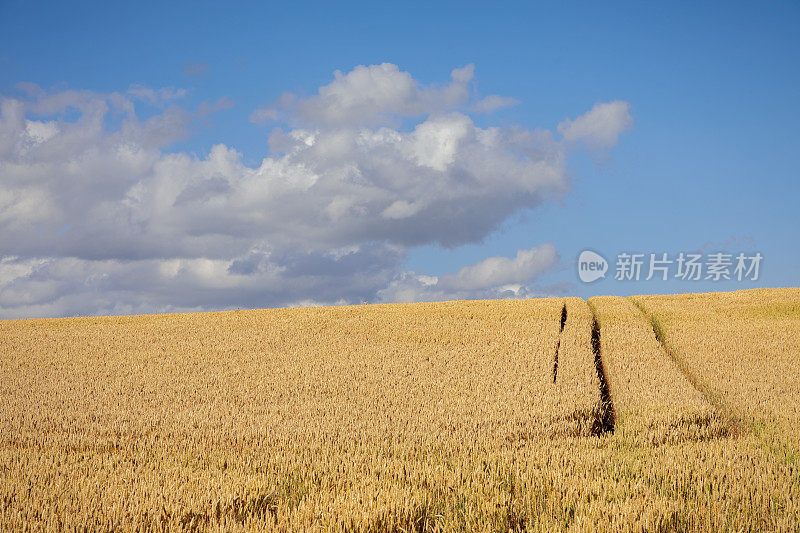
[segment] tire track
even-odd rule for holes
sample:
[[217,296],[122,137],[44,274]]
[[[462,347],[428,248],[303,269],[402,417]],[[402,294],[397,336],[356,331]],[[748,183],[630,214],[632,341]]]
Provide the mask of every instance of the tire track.
[[603,433],[609,432],[613,433],[615,428],[615,412],[605,369],[602,358],[601,337],[600,326],[595,313],[594,309],[592,309],[592,320],[591,341],[592,349],[594,356],[594,362],[599,382],[601,400],[600,411],[600,415],[595,422],[597,426],[593,433],[599,435]]
[[[582,304],[588,308],[591,314],[585,317],[579,315],[572,320],[582,321],[591,318],[591,330],[585,332],[590,334],[589,345],[592,352],[594,368],[597,375],[597,385],[599,389],[599,401],[591,407],[590,411],[582,411],[589,424],[588,434],[594,436],[600,436],[606,433],[614,431],[616,417],[611,396],[610,389],[602,359],[600,327],[592,306],[581,300]],[[564,332],[567,325],[568,315],[566,301],[562,308],[560,324],[560,331],[553,363],[553,384],[557,384],[559,361],[559,355],[564,339]],[[578,364],[574,359],[571,364]],[[565,360],[565,365],[571,362]],[[593,364],[589,361],[583,360],[589,364]],[[570,344],[564,344],[566,348]]]
[[559,353],[561,341],[561,335],[563,333],[566,323],[567,318],[567,314],[566,303],[564,303],[562,308],[560,326],[559,336],[556,347],[554,359],[553,372],[553,383],[555,384],[557,379],[558,365]]
[[687,363],[674,352],[667,343],[662,326],[654,314],[649,312],[641,301],[633,297],[629,297],[630,300],[643,315],[652,328],[655,337],[667,355],[686,379],[705,399],[711,405],[723,416],[728,427],[735,429],[740,425],[740,414],[723,400],[721,395],[700,381],[696,375],[691,371]]

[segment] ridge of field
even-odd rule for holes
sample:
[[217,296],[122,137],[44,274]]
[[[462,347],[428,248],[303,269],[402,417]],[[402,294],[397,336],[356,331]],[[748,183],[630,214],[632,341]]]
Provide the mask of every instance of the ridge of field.
[[[0,321],[0,529],[182,530],[517,531],[763,530],[796,531],[800,525],[800,482],[795,468],[780,460],[751,432],[703,440],[679,439],[654,442],[631,434],[624,422],[619,430],[586,436],[589,418],[572,415],[597,405],[599,378],[592,363],[590,308],[578,298],[537,300],[458,302],[82,319]],[[603,358],[609,357],[602,329]]]
[[655,336],[652,327],[640,311],[629,299],[613,296],[602,296],[589,299],[589,304],[594,311],[600,327],[602,360],[607,374],[619,430],[624,431],[638,439],[646,439],[654,444],[684,440],[702,440],[718,437],[727,431],[726,422],[718,411],[692,384],[670,358]]
[[800,288],[782,289],[757,289],[722,293],[639,296],[633,298],[647,313],[669,349],[678,357],[692,375],[715,396],[720,398],[751,420],[770,418],[789,437],[800,443]]

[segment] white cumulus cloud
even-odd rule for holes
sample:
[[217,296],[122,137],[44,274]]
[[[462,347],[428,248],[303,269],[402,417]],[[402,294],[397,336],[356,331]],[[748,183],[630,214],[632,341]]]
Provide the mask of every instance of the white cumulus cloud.
[[519,103],[517,99],[496,95],[490,95],[471,105],[471,110],[480,113],[489,113],[502,108],[514,106]]
[[525,250],[519,250],[515,258],[499,257],[490,257],[476,264],[461,268],[458,272],[444,275],[439,278],[437,285],[445,289],[464,290],[486,289],[492,287],[511,285],[525,285],[532,281],[542,272],[554,266],[558,256],[554,245],[549,243],[544,245]]
[[501,298],[541,296],[547,293],[531,285],[542,273],[554,267],[559,259],[554,244],[548,243],[528,249],[518,250],[516,257],[511,258],[500,256],[487,258],[473,265],[466,266],[455,272],[446,273],[438,277],[421,275],[410,272],[403,273],[391,282],[387,288],[378,292],[378,297],[383,301],[411,302],[416,301],[436,301],[453,299]]
[[422,86],[407,72],[401,71],[395,64],[383,63],[379,65],[358,66],[348,73],[335,70],[333,82],[319,88],[317,94],[307,98],[301,98],[287,93],[270,106],[260,108],[250,117],[255,121],[273,120],[283,113],[289,112],[293,120],[308,124],[338,127],[346,125],[356,126],[363,125],[393,124],[398,117],[412,117],[455,109],[465,104],[470,96],[469,85],[474,75],[474,65],[470,64],[452,71],[450,82],[442,86]]
[[[226,100],[191,110],[174,104],[184,91],[135,86],[120,94],[70,90],[48,91],[27,83],[25,97],[0,96],[0,317],[265,307],[303,302],[358,302],[385,299],[391,286],[407,278],[430,288],[430,279],[403,272],[407,248],[419,245],[456,246],[480,241],[516,212],[562,196],[568,189],[566,157],[577,127],[611,143],[611,129],[600,127],[597,108],[570,122],[561,139],[548,130],[513,127],[478,127],[470,116],[470,84],[475,72],[472,65],[453,70],[445,84],[424,85],[394,65],[386,63],[335,73],[333,80],[308,99],[288,94],[270,108],[283,123],[269,135],[270,152],[254,165],[245,164],[237,148],[217,143],[203,156],[168,149],[175,141],[186,137],[196,118],[230,104]],[[546,262],[546,246],[509,258],[492,258],[436,281],[441,296],[491,291],[524,295],[526,284]],[[147,120],[139,119],[139,106],[150,106]]]
[[566,119],[558,125],[557,130],[567,142],[583,141],[591,148],[608,148],[614,146],[617,142],[620,134],[631,127],[633,123],[633,119],[630,113],[630,103],[618,100],[606,103],[598,103],[587,113],[578,117],[574,120]]

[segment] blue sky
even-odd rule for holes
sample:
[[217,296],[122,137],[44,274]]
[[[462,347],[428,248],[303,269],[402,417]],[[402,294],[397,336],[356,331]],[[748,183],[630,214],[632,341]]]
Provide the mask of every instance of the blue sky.
[[[0,203],[0,257],[0,311],[4,317],[193,310],[321,303],[502,296],[548,294],[590,295],[704,291],[798,284],[800,215],[797,209],[800,129],[800,4],[789,2],[743,3],[527,3],[521,4],[420,3],[276,4],[191,2],[155,3],[1,1],[0,6],[0,98],[25,102],[24,120],[58,124],[58,133],[37,145],[51,169],[40,185],[28,187],[16,162],[41,163],[16,143],[0,153],[0,186],[12,191]],[[432,117],[454,112],[469,118],[471,128],[534,132],[549,129],[560,144],[547,153],[564,155],[563,191],[555,193],[531,175],[545,199],[515,201],[514,185],[483,203],[473,197],[484,187],[458,195],[445,192],[432,203],[440,213],[461,206],[482,211],[492,221],[474,225],[456,219],[454,229],[466,228],[464,237],[442,244],[435,215],[405,214],[399,226],[370,231],[375,224],[360,218],[328,234],[324,222],[287,218],[257,222],[240,231],[246,222],[207,212],[202,225],[167,215],[136,220],[153,229],[147,240],[128,240],[124,226],[102,225],[112,214],[98,215],[93,230],[81,231],[78,216],[88,208],[60,209],[81,194],[89,206],[119,200],[153,181],[149,167],[113,186],[114,165],[92,164],[85,174],[53,175],[70,166],[70,153],[42,147],[65,133],[75,106],[45,109],[35,102],[72,90],[89,92],[99,101],[114,93],[127,95],[140,123],[176,109],[187,113],[185,120],[163,120],[158,131],[170,130],[151,159],[177,155],[206,161],[216,144],[238,151],[242,168],[254,169],[280,152],[268,142],[274,131],[385,127],[404,135]],[[254,121],[253,110],[271,108],[284,92],[311,106],[319,89],[357,67],[392,63],[419,87],[433,90],[449,84],[452,70],[474,64],[464,101],[437,104],[420,112],[392,107],[388,123],[339,124],[299,107],[280,111],[274,120]],[[612,264],[620,251],[673,254],[698,250],[764,255],[758,282],[614,281]],[[586,136],[568,144],[558,126],[608,102],[624,102],[632,123],[619,129],[619,141],[598,149]],[[606,279],[589,284],[579,282],[574,263],[581,249],[597,250],[612,263]],[[218,186],[228,192],[234,178],[189,166],[175,172],[187,172],[183,199]],[[153,289],[153,272],[182,272],[193,267],[198,279]],[[180,98],[156,100],[133,96],[130,87],[185,89]],[[515,100],[517,104],[480,114],[474,106],[489,94]],[[20,205],[60,208],[58,217],[23,220]],[[386,189],[399,193],[396,209],[410,209],[425,188],[403,195],[401,181]],[[529,261],[517,255],[520,250],[541,250],[550,243],[558,259]],[[254,278],[208,283],[214,267]],[[98,138],[109,139],[125,119],[110,113]],[[124,141],[150,147],[153,130],[144,129]],[[374,159],[352,162],[369,179]],[[310,272],[295,292],[284,288],[302,272]],[[391,180],[419,179],[412,168]],[[239,245],[225,245],[219,235],[234,235]],[[319,199],[321,182],[303,193]],[[45,93],[35,94],[21,82],[35,83]],[[105,197],[91,197],[103,187],[115,190]],[[245,220],[260,220],[258,204]],[[435,292],[428,277],[442,278]],[[461,174],[446,175],[458,185]],[[86,178],[87,187],[70,184]],[[509,155],[522,148],[507,145]]]

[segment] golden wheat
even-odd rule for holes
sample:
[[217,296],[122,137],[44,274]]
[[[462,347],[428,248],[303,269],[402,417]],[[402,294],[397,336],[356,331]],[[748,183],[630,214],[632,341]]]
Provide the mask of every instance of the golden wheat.
[[[603,356],[607,361],[619,431],[602,426],[605,408],[591,345],[591,311],[584,301],[573,298],[320,308],[175,315],[0,322],[0,529],[33,529],[406,530],[483,531],[515,530],[796,529],[800,524],[800,484],[793,461],[779,455],[754,432],[671,438],[675,419],[712,410],[659,347],[649,323],[630,306],[621,314],[599,301]],[[672,398],[663,416],[657,399],[638,384],[625,393],[619,375],[644,379],[664,394],[687,394],[689,399]],[[648,348],[645,362],[633,360],[624,335]],[[636,427],[660,437],[643,439],[635,433]],[[663,386],[652,375],[675,382]],[[654,366],[649,378],[644,363]]]
[[601,348],[620,430],[625,431],[634,436],[655,442],[673,441],[686,438],[693,439],[711,438],[725,430],[724,424],[716,410],[681,372],[677,365],[671,360],[655,336],[651,326],[646,319],[629,299],[611,296],[590,298],[589,303],[595,310],[602,334]]
[[665,296],[640,296],[635,299],[651,317],[657,329],[661,329],[667,345],[702,387],[708,388],[709,394],[751,419],[768,419],[776,421],[788,435],[800,441],[800,289],[757,289],[738,292]]

